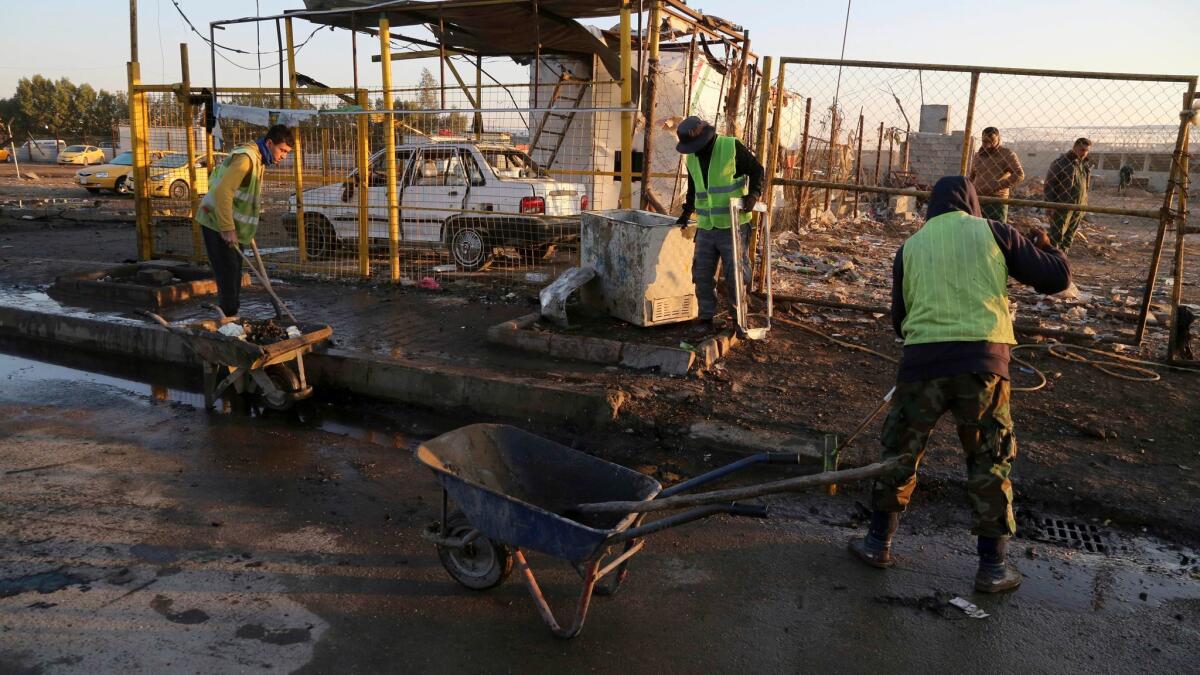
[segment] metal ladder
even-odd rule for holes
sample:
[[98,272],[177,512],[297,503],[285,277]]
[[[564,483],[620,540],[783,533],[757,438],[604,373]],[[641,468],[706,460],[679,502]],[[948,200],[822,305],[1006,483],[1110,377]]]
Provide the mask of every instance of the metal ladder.
[[[544,168],[550,168],[554,163],[585,95],[591,85],[591,81],[574,79],[569,72],[564,72],[556,83],[550,100],[545,108],[555,108],[558,101],[570,101],[570,106],[560,106],[565,112],[549,112],[542,114],[537,128],[530,142],[530,156],[537,161],[539,151],[544,153],[545,160],[538,163]],[[563,90],[564,86],[578,86],[577,97],[565,96]],[[550,119],[561,120],[557,125],[548,123]]]

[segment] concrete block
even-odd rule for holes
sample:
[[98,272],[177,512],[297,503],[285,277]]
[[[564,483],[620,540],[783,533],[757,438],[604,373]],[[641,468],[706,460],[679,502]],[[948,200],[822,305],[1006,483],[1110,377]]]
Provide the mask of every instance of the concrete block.
[[669,347],[661,347],[636,343],[625,342],[620,355],[620,364],[625,367],[637,369],[648,369],[657,368],[661,374],[677,376],[686,375],[696,359],[696,354],[686,350]]
[[521,330],[511,327],[512,322],[505,323],[490,327],[486,333],[486,340],[490,343],[537,353],[550,354],[550,340],[551,334],[528,330]]
[[906,195],[892,195],[889,199],[889,203],[888,208],[890,213],[897,214],[914,213],[916,208],[916,201],[914,197]]
[[622,343],[608,339],[553,334],[550,338],[549,351],[551,356],[605,364],[614,364],[620,361]]

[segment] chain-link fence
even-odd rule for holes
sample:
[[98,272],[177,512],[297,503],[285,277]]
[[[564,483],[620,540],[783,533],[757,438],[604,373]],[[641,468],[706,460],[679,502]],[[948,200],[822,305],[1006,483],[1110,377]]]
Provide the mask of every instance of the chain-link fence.
[[[1060,248],[1070,251],[1078,285],[1108,296],[1119,296],[1138,317],[1133,333],[1138,341],[1151,297],[1145,286],[1156,278],[1170,195],[1181,179],[1175,154],[1181,146],[1180,110],[1186,95],[1195,90],[1195,77],[1126,75],[784,58],[782,62],[773,138],[780,156],[776,172],[776,219],[796,229],[820,222],[835,228],[846,221],[920,222],[920,203],[940,176],[967,175],[975,182],[986,216],[1025,229],[1043,227]],[[1082,240],[1087,254],[1070,248]]]
[[[541,284],[577,261],[581,211],[618,208],[620,193],[621,161],[620,84],[610,79],[591,80],[592,68],[585,60],[545,57],[526,83],[502,84],[464,83],[458,87],[421,86],[393,89],[390,114],[381,90],[350,89],[272,93],[262,90],[222,90],[217,99],[215,134],[206,135],[203,105],[187,106],[173,93],[147,94],[154,255],[203,260],[203,244],[190,215],[207,190],[208,173],[238,145],[254,142],[265,131],[262,119],[293,124],[299,149],[280,164],[266,169],[257,244],[278,270],[338,278],[379,278],[405,282],[446,275],[475,276]],[[700,114],[721,124],[729,86],[720,64],[683,52],[664,55],[658,70],[656,114],[646,135],[644,116],[637,116],[632,151],[633,205],[643,204],[643,178],[648,178],[647,200],[651,207],[678,213],[686,194],[687,179],[681,155],[675,151],[674,125],[687,114]],[[746,94],[736,109],[735,126],[749,143],[755,97]],[[187,143],[189,123],[195,145],[189,162]],[[395,161],[387,160],[389,125]]]

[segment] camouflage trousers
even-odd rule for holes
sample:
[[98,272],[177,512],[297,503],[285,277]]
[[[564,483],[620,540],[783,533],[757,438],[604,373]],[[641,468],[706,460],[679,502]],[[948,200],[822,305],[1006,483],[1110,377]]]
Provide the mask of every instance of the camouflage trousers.
[[899,458],[900,464],[894,471],[876,479],[872,493],[873,508],[878,511],[901,512],[905,510],[916,487],[916,473],[930,436],[938,420],[949,410],[954,416],[959,438],[966,455],[968,493],[973,512],[972,534],[988,537],[1012,536],[1015,532],[1016,525],[1012,507],[1013,495],[1009,474],[1017,451],[1009,407],[1010,383],[995,374],[966,374],[923,381],[898,383],[891,410],[884,424],[881,438],[884,460]]
[[1083,219],[1084,213],[1080,211],[1069,211],[1055,210],[1051,218],[1051,224],[1048,230],[1048,234],[1053,245],[1065,254],[1071,246],[1077,230]]

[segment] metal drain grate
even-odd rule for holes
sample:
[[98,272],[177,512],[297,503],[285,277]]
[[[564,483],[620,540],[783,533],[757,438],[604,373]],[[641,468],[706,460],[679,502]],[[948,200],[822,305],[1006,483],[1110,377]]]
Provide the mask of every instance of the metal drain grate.
[[1037,519],[1035,526],[1037,531],[1036,539],[1049,543],[1054,543],[1095,553],[1108,554],[1113,553],[1113,548],[1106,533],[1095,525],[1081,523],[1050,517],[1042,517]]

